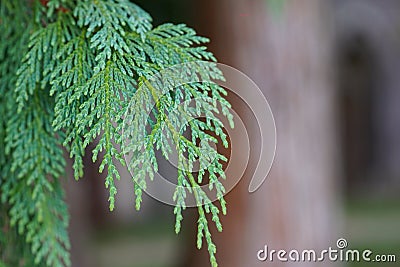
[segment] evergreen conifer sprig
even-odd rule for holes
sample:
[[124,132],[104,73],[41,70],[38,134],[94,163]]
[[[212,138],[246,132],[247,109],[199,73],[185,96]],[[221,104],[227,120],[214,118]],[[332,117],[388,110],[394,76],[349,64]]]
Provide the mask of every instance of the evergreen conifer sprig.
[[[221,111],[233,123],[229,104],[224,98],[226,91],[211,80],[224,80],[216,64],[201,61],[191,66],[193,77],[201,78],[188,83],[154,86],[149,82],[156,74],[172,66],[200,60],[217,61],[202,44],[209,42],[207,38],[197,36],[194,30],[183,24],[176,25],[167,23],[153,29],[151,16],[136,5],[127,0],[4,0],[0,3],[0,29],[2,40],[0,44],[0,182],[3,224],[17,230],[18,234],[11,230],[0,230],[0,266],[14,263],[8,252],[10,246],[23,247],[30,246],[30,253],[19,266],[33,262],[38,266],[69,266],[68,212],[60,179],[64,174],[65,163],[63,155],[63,146],[73,160],[74,177],[78,179],[83,176],[83,157],[87,146],[96,140],[96,145],[92,152],[92,161],[101,160],[99,172],[106,171],[105,185],[109,190],[109,210],[115,209],[116,181],[121,178],[115,161],[127,166],[133,175],[136,209],[140,208],[142,192],[158,170],[156,151],[160,150],[167,160],[174,149],[178,156],[177,185],[174,195],[176,220],[175,231],[179,233],[188,194],[194,195],[199,214],[197,247],[201,249],[203,237],[206,241],[212,266],[217,266],[215,255],[216,247],[212,241],[206,214],[209,213],[218,230],[223,231],[219,216],[220,210],[211,200],[201,185],[205,179],[209,181],[208,190],[215,192],[221,206],[222,213],[226,215],[225,190],[219,178],[225,178],[222,163],[227,159],[212,146],[220,141],[228,147],[227,137],[217,114]],[[128,152],[134,156],[126,164],[124,157]],[[181,73],[169,77],[176,82],[182,77]],[[196,161],[201,169],[195,174]]]

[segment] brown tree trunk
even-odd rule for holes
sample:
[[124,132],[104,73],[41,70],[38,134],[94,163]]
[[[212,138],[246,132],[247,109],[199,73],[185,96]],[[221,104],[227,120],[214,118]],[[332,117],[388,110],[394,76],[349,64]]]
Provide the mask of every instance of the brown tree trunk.
[[[259,190],[252,194],[247,192],[249,181],[256,162],[258,145],[256,123],[243,107],[239,107],[240,112],[247,122],[252,148],[252,156],[250,166],[240,184],[227,197],[228,205],[228,214],[223,220],[224,232],[213,234],[217,244],[217,256],[220,267],[267,266],[287,266],[291,263],[269,263],[257,261],[257,252],[266,245],[271,249],[325,249],[330,246],[335,247],[340,220],[337,205],[337,192],[338,171],[336,137],[335,101],[336,97],[331,72],[330,19],[324,2],[315,0],[293,1],[282,1],[284,5],[281,10],[270,11],[269,1],[259,0],[209,1],[206,9],[207,24],[202,33],[211,37],[214,50],[221,62],[231,64],[244,72],[257,83],[269,101],[276,120],[278,142],[275,161],[268,179]],[[209,266],[206,250],[202,253],[195,252],[190,266]],[[330,266],[328,261],[321,263],[296,263],[296,266]]]

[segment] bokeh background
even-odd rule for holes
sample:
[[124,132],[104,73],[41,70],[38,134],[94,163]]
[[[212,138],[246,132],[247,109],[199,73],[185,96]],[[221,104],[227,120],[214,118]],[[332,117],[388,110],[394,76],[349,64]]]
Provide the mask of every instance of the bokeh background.
[[[224,232],[213,234],[218,248],[217,257],[221,267],[274,266],[347,266],[344,263],[258,263],[256,253],[266,245],[274,249],[325,249],[335,247],[337,238],[346,238],[351,249],[370,249],[377,254],[396,254],[398,263],[349,263],[348,266],[398,266],[400,259],[400,18],[400,2],[395,0],[298,0],[192,0],[137,0],[136,2],[153,16],[155,25],[167,22],[184,23],[196,29],[199,34],[211,38],[210,48],[221,62],[239,69],[255,81],[268,99],[276,120],[278,140],[276,158],[268,179],[256,193],[248,194],[247,188],[259,154],[259,137],[255,120],[247,106],[230,95],[235,110],[239,112],[246,124],[252,146],[250,162],[243,178],[236,188],[227,195],[228,215],[223,218]],[[117,209],[112,213],[108,212],[107,193],[96,167],[88,157],[85,178],[76,183],[72,178],[67,181],[67,197],[71,212],[71,228],[73,267],[202,267],[209,266],[207,250],[196,250],[196,212],[190,210],[185,213],[183,232],[178,236],[174,234],[173,208],[146,197],[141,212],[134,211],[133,187],[128,174],[118,183]]]

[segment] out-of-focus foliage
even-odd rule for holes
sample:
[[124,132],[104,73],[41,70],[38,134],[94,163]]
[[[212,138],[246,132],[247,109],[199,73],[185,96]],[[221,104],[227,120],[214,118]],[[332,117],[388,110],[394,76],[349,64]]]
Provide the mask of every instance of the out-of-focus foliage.
[[286,0],[265,0],[266,4],[267,4],[267,8],[272,12],[270,13],[277,15],[281,14],[283,9],[285,5]]

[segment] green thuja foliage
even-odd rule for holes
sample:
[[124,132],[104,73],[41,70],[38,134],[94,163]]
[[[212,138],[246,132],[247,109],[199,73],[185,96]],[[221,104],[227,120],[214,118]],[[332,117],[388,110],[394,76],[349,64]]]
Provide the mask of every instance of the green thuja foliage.
[[[109,210],[115,209],[116,182],[120,177],[116,162],[126,165],[131,172],[136,198],[136,209],[140,208],[142,194],[158,169],[155,153],[159,149],[167,160],[174,148],[178,156],[177,186],[174,195],[176,220],[175,231],[180,232],[187,195],[194,195],[199,215],[197,247],[201,249],[203,237],[206,241],[212,266],[217,266],[215,255],[216,248],[211,238],[207,212],[219,231],[223,229],[219,219],[220,208],[225,215],[224,187],[218,178],[224,176],[222,163],[227,160],[211,145],[221,140],[226,147],[228,143],[221,122],[216,115],[220,111],[233,123],[229,112],[230,104],[224,99],[225,89],[212,82],[200,81],[223,80],[222,74],[215,64],[196,63],[194,71],[198,80],[169,89],[153,85],[149,82],[155,74],[175,65],[200,60],[216,61],[214,57],[203,45],[209,39],[195,35],[195,31],[184,25],[166,24],[153,28],[150,16],[136,5],[126,0],[0,0],[0,188],[2,205],[0,211],[0,266],[70,266],[68,228],[68,213],[61,182],[65,170],[64,150],[73,160],[74,177],[78,179],[83,176],[83,157],[88,145],[95,142],[96,146],[91,153],[92,161],[101,161],[99,172],[106,172],[105,185],[109,190]],[[208,189],[215,192],[221,208],[213,204],[201,185],[206,178],[209,182]],[[200,161],[200,171],[194,172],[194,163]],[[128,152],[133,156],[126,163],[124,157]],[[194,104],[184,104],[194,98]],[[125,125],[124,118],[131,122]],[[205,119],[196,118],[204,114]],[[174,78],[179,79],[179,73]]]

